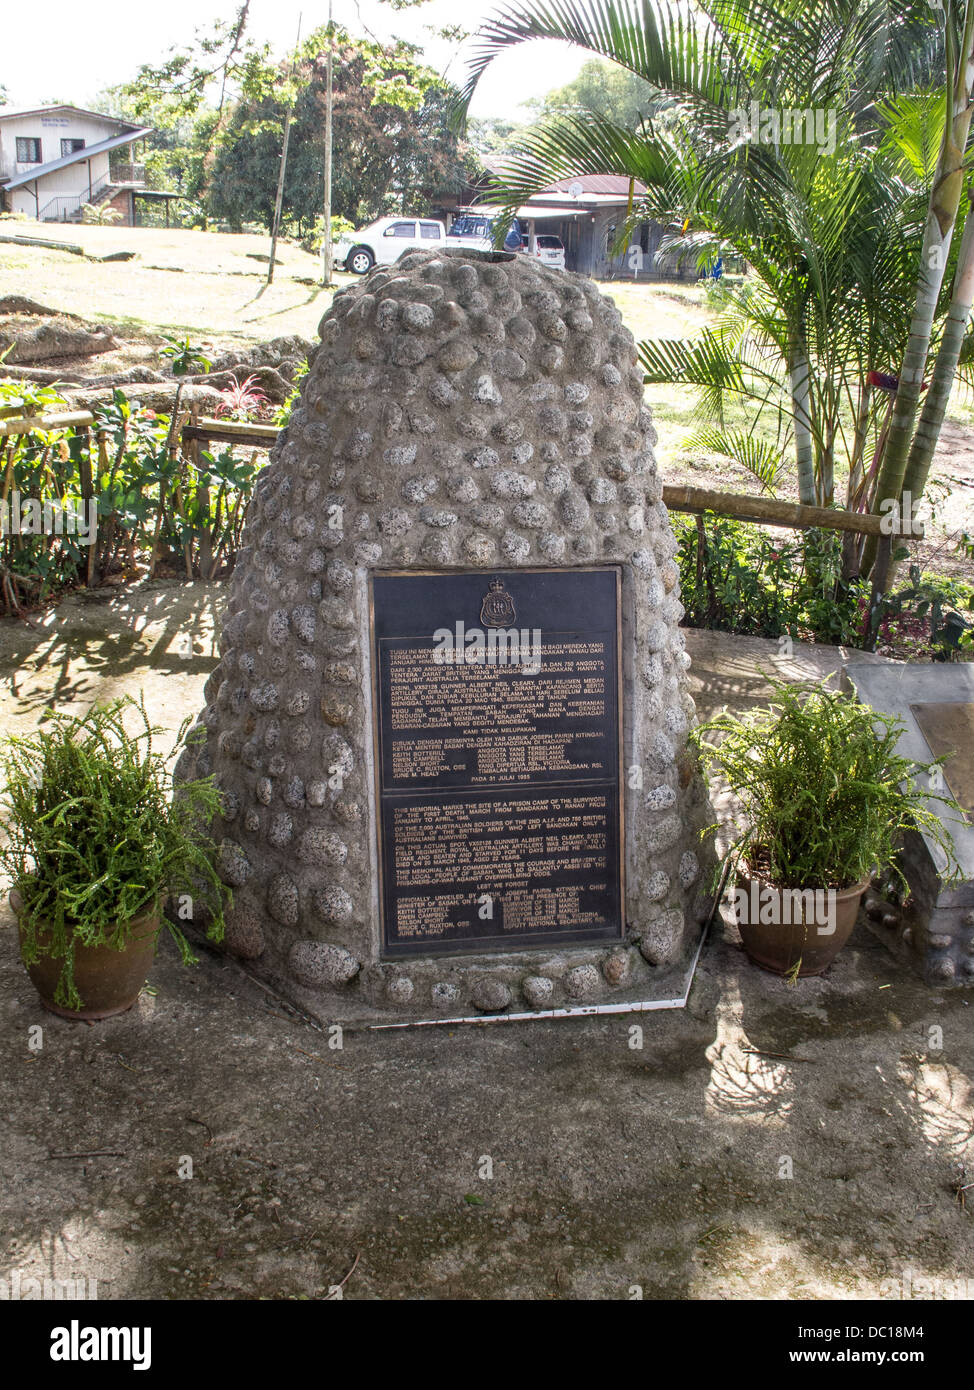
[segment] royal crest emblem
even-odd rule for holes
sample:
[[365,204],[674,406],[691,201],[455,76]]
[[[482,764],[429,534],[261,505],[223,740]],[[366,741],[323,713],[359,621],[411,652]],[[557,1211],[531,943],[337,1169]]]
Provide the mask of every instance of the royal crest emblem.
[[483,599],[480,618],[485,627],[498,628],[509,627],[516,622],[516,612],[512,596],[506,591],[502,579],[496,578],[490,581],[488,592]]

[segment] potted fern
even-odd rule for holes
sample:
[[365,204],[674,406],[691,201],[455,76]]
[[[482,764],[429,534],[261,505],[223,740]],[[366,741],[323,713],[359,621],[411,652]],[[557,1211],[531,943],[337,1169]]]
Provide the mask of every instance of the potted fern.
[[736,870],[735,911],[745,950],[754,962],[771,971],[792,977],[819,974],[830,965],[852,933],[862,895],[874,873],[889,866],[906,883],[895,862],[899,839],[907,828],[921,829],[945,851],[949,874],[957,870],[952,840],[927,801],[936,799],[959,811],[954,801],[929,791],[929,775],[937,764],[916,764],[896,754],[902,721],[860,704],[853,695],[820,687],[801,687],[773,681],[773,702],[739,717],[725,712],[691,732],[705,764],[719,770],[740,804],[745,824],[727,853],[731,868]]
[[[213,866],[213,845],[200,831],[220,810],[218,789],[208,779],[180,785],[178,796],[171,798],[165,759],[152,745],[162,730],[151,725],[142,702],[127,697],[94,707],[78,718],[48,710],[48,726],[31,736],[9,736],[0,747],[0,769],[5,783],[0,822],[7,841],[0,846],[0,863],[11,880],[10,896],[18,922],[22,958],[45,1007],[61,1016],[91,1020],[123,1012],[137,1000],[153,957],[167,895],[190,894],[196,921],[206,914],[212,939],[222,937],[224,889]],[[167,923],[186,964],[195,960],[185,936],[173,920]]]

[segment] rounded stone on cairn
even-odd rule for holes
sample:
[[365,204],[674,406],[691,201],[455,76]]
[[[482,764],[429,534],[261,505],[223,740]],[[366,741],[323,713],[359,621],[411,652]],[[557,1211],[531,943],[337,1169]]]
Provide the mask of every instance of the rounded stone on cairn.
[[572,999],[583,1000],[591,998],[597,993],[602,982],[598,969],[593,964],[583,964],[570,969],[565,978],[565,986],[566,992]]
[[512,995],[510,990],[504,982],[498,979],[489,977],[483,977],[475,980],[471,994],[471,999],[474,1005],[479,1011],[487,1013],[499,1013],[506,1009],[511,1002]]
[[386,984],[386,996],[389,1001],[401,1005],[406,1005],[412,1000],[414,992],[414,983],[407,975],[395,975]]
[[627,982],[631,974],[632,962],[629,953],[625,951],[616,951],[609,955],[602,964],[602,972],[608,984],[613,987],[617,987]]
[[454,1008],[460,1003],[460,989],[455,983],[448,981],[439,981],[433,985],[431,996],[434,1007],[445,1010]]
[[333,296],[298,403],[256,483],[228,593],[218,664],[205,686],[206,707],[175,773],[178,779],[213,773],[225,811],[212,828],[222,877],[240,893],[241,907],[227,936],[230,949],[253,956],[276,985],[353,992],[375,1010],[507,1010],[513,994],[484,957],[454,958],[446,982],[442,958],[409,957],[409,973],[387,973],[375,911],[378,866],[372,815],[373,738],[367,578],[372,570],[481,569],[617,564],[622,571],[631,675],[623,718],[627,759],[644,769],[646,790],[626,791],[626,938],[597,965],[579,965],[570,945],[558,952],[512,952],[511,975],[531,1009],[551,1006],[557,981],[570,999],[607,999],[623,984],[625,947],[636,944],[654,965],[684,957],[693,922],[690,901],[701,817],[699,786],[677,774],[693,709],[687,693],[675,542],[663,504],[653,449],[655,438],[633,340],[614,305],[592,281],[515,255],[416,250]]
[[521,983],[522,994],[530,1007],[536,1009],[545,1009],[551,1005],[554,994],[554,984],[550,978],[542,976],[528,976]]
[[265,941],[262,920],[262,915],[254,905],[236,895],[232,906],[226,915],[224,943],[230,953],[242,959],[250,960],[259,958],[264,953]]
[[646,929],[639,943],[640,952],[649,964],[658,966],[672,963],[680,953],[685,925],[684,916],[679,909],[665,912]]
[[300,984],[312,989],[345,984],[356,975],[360,967],[356,958],[343,948],[330,944],[309,940],[297,942],[292,946],[289,957],[291,971]]

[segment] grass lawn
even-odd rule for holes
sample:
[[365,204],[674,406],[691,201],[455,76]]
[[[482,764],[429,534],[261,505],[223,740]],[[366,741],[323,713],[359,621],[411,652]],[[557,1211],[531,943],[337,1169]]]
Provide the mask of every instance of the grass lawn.
[[[198,343],[215,348],[296,333],[314,341],[319,321],[330,301],[330,293],[319,286],[320,261],[293,243],[279,243],[279,261],[272,286],[262,292],[267,266],[252,257],[269,253],[267,237],[184,230],[45,224],[2,219],[0,233],[33,236],[82,245],[89,256],[99,257],[126,250],[137,253],[132,261],[101,263],[64,252],[0,243],[0,294],[23,293],[47,306],[116,324],[124,337],[158,345],[161,331],[187,333]],[[602,288],[614,298],[637,341],[650,336],[690,337],[712,319],[702,287],[692,284],[664,284],[615,281]],[[659,430],[661,458],[681,458],[681,466],[692,466],[681,455],[680,444],[690,428],[694,394],[680,388],[659,387],[648,392]],[[115,370],[147,355],[133,352],[92,360],[89,371]],[[697,472],[719,471],[722,466],[711,457],[693,460]],[[355,277],[338,273],[338,285],[354,283]]]
[[158,336],[159,330],[188,332],[198,341],[226,344],[296,334],[313,340],[331,294],[320,287],[320,260],[291,243],[279,243],[274,283],[261,294],[267,266],[251,257],[268,253],[269,239],[254,235],[236,235],[186,230],[37,224],[5,219],[0,222],[0,234],[34,236],[82,245],[89,256],[100,257],[124,250],[137,253],[132,261],[100,263],[64,252],[0,243],[0,294],[22,293],[48,306],[93,319],[108,320],[136,336]]
[[[0,244],[0,294],[23,293],[55,308],[150,333],[179,329],[203,338],[262,340],[288,332],[313,338],[331,294],[320,287],[320,261],[296,244],[280,241],[274,283],[261,294],[267,266],[253,258],[269,253],[267,237],[195,231],[32,223],[5,219],[0,222],[0,234],[33,236],[81,245],[89,257],[99,257],[122,251],[135,251],[132,261],[101,263],[59,251]],[[706,307],[703,290],[694,285],[613,282],[603,287],[615,300],[635,337],[692,335],[713,317]],[[338,285],[355,283],[355,277],[338,272]]]

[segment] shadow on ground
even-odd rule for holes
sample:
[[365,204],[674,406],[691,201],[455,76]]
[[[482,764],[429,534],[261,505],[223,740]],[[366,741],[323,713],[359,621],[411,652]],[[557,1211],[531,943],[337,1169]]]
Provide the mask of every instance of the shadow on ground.
[[[839,1298],[888,1294],[913,1277],[972,1278],[972,1220],[955,1196],[961,1167],[974,1168],[972,1006],[961,993],[936,994],[906,975],[862,927],[828,975],[792,986],[747,965],[733,928],[719,923],[708,944],[685,1012],[480,1027],[343,1033],[315,1029],[221,956],[209,954],[187,972],[164,941],[147,991],[130,1014],[92,1027],[45,1016],[18,961],[14,930],[0,930],[0,1116],[2,1120],[0,1277],[95,1279],[99,1297],[324,1298],[341,1283],[345,1298],[676,1298]],[[199,705],[201,683],[211,666],[214,588],[186,585],[125,595],[106,606],[62,605],[45,635],[0,626],[5,711],[30,728],[51,696],[82,707],[95,692],[145,689],[150,710],[171,730]],[[689,633],[702,707],[762,698],[758,666],[778,645]],[[794,675],[834,670],[841,653],[800,648]],[[188,631],[199,645],[194,658],[174,656],[177,635]]]

